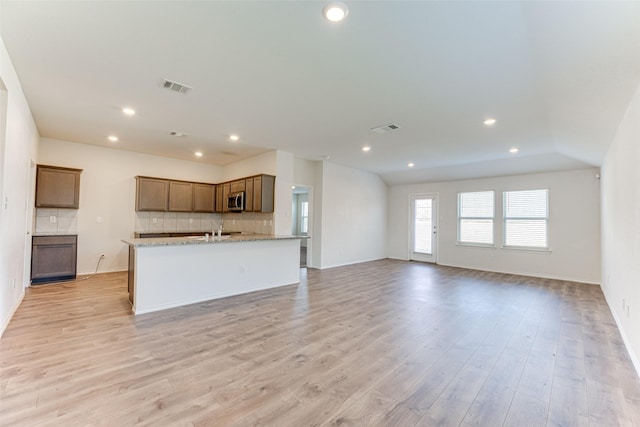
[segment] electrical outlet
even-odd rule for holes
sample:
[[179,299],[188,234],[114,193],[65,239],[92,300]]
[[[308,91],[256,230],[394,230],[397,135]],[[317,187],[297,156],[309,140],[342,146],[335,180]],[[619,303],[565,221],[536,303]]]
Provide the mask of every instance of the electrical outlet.
[[57,217],[55,216],[50,216],[49,219],[50,223],[56,223],[57,221]]
[[189,224],[193,224],[193,218],[189,218]]
[[156,224],[157,222],[157,218],[153,217],[155,218],[152,218],[152,223]]
[[96,219],[96,223],[102,223],[102,217],[98,216]]
[[267,220],[264,220],[263,223],[264,226],[268,225],[267,224]]

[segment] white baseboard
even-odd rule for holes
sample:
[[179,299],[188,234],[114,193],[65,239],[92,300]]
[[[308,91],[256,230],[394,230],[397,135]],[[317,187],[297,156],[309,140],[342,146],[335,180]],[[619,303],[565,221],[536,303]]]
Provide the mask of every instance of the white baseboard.
[[9,324],[23,300],[25,294],[24,289],[19,298],[16,302],[16,303],[12,309],[9,316],[5,319],[4,319],[2,324],[0,328],[0,338],[1,338]]
[[636,373],[640,378],[640,360],[633,350],[620,321],[615,311],[611,309],[612,306],[607,298],[607,293],[603,292],[606,301],[613,316],[615,322],[621,335],[623,342],[631,360],[636,371]]

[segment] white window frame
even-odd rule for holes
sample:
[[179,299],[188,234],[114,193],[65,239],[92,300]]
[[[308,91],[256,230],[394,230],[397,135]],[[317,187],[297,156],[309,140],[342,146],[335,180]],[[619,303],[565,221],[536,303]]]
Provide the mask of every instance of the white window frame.
[[[482,190],[480,191],[471,191],[459,192],[457,197],[458,207],[457,211],[458,215],[457,222],[457,245],[491,248],[495,248],[495,190]],[[492,217],[462,217],[462,205],[461,201],[464,194],[470,194],[474,193],[492,193]],[[491,243],[477,242],[465,241],[461,240],[461,225],[464,220],[491,220],[492,228],[491,239]]]
[[[506,249],[532,251],[549,252],[550,248],[549,242],[550,238],[549,233],[549,207],[550,203],[549,190],[548,188],[536,188],[538,189],[515,190],[503,191],[503,243],[502,248]],[[507,216],[507,193],[525,192],[527,191],[546,191],[546,211],[544,217],[525,217],[513,216],[511,217]],[[507,236],[507,228],[508,220],[539,221],[544,221],[545,227],[545,234],[546,246],[509,245],[506,244]]]

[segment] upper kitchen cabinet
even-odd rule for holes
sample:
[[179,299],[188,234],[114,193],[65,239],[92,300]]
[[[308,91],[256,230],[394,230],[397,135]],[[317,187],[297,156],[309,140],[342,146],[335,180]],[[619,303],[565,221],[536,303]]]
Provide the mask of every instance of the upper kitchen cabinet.
[[193,211],[198,212],[211,213],[216,212],[216,186],[211,184],[193,183]]
[[76,169],[43,165],[37,165],[35,206],[43,208],[60,208],[79,209],[79,194],[81,169]]
[[136,211],[168,211],[169,191],[169,181],[161,179],[155,178],[136,176]]
[[230,184],[230,191],[231,193],[242,192],[246,190],[246,182],[245,178],[240,180],[232,181]]
[[193,212],[194,184],[190,182],[174,181],[169,181],[169,206],[168,210],[171,212]]
[[223,186],[224,185],[220,184],[215,186],[215,194],[216,198],[215,205],[215,212],[218,213],[222,213],[223,211],[223,206],[225,205],[223,202]]
[[230,212],[229,209],[228,204],[228,200],[230,192],[230,188],[231,184],[229,183],[224,183],[220,185],[222,188],[222,197],[223,201],[222,210],[223,213],[227,213]]
[[247,178],[245,181],[245,193],[246,191],[245,198],[245,211],[249,212],[253,212],[253,197],[254,179],[252,176],[251,178]]
[[268,212],[266,213],[274,212],[274,192],[275,176],[267,175],[261,175],[253,178],[253,212]]

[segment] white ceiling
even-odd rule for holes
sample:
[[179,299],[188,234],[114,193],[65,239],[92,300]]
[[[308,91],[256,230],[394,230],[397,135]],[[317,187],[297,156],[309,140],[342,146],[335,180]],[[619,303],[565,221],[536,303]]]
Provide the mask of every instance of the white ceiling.
[[[42,136],[221,165],[273,149],[289,151],[299,157],[317,160],[330,156],[330,161],[380,174],[388,184],[470,178],[598,166],[640,80],[640,2],[525,2],[349,1],[349,17],[338,25],[321,18],[322,1],[98,2],[1,1],[1,33]],[[160,89],[164,77],[194,87],[187,96]],[[401,128],[381,136],[370,129],[392,122]],[[139,113],[126,118],[120,110],[129,105]],[[499,120],[491,129],[481,124],[489,116]],[[172,129],[190,134],[180,139],[167,135]],[[230,133],[241,135],[238,144],[227,140]],[[120,141],[113,144],[106,139],[109,134],[119,135]],[[515,145],[521,150],[515,156],[507,151]],[[360,150],[365,143],[373,148],[368,154]],[[196,150],[205,152],[201,160],[193,157]]]

